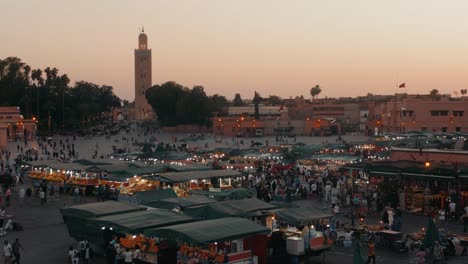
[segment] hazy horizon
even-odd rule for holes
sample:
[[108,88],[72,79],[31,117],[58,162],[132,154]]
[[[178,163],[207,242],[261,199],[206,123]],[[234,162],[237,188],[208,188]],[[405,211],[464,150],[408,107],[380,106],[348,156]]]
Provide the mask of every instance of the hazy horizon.
[[398,91],[396,84],[406,82],[408,93],[428,94],[431,89],[438,89],[443,95],[468,88],[468,15],[468,2],[459,0],[447,2],[425,0],[380,2],[368,0],[346,1],[319,1],[302,0],[287,2],[274,0],[242,1],[220,1],[212,0],[183,2],[150,0],[134,1],[87,0],[72,2],[48,0],[44,1],[5,1],[0,4],[6,26],[1,28],[0,58],[11,56],[19,57],[33,68],[57,67],[61,73],[66,73],[73,82],[81,80],[113,86],[116,94],[123,99],[134,100],[134,50],[137,46],[138,28],[144,25],[152,52],[153,84],[175,81],[186,86],[203,85],[208,95],[219,93],[231,99],[239,92],[245,100],[252,98],[255,89],[263,96],[276,95],[286,98],[303,95],[310,99],[309,89],[318,83],[323,88],[320,97],[345,97],[372,94],[393,94]]

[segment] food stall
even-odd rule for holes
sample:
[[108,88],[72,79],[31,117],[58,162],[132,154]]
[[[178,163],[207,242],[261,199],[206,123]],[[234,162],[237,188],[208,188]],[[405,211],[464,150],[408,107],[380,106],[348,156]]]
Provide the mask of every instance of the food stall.
[[92,228],[87,224],[89,219],[112,215],[146,210],[146,208],[139,206],[113,201],[106,201],[104,202],[83,204],[62,208],[61,213],[65,224],[71,237],[73,237],[78,240],[102,241],[102,236],[96,230],[96,228]]
[[217,187],[222,189],[223,185],[223,179],[228,179],[228,184],[230,188],[231,179],[236,179],[241,177],[241,175],[238,171],[230,170],[211,170],[209,171],[190,171],[184,172],[162,173],[158,175],[157,180],[161,181],[163,186],[170,185],[174,190],[178,196],[188,196],[188,192],[191,190],[210,190],[210,188]]
[[[302,207],[300,208],[284,208],[275,213],[277,218],[280,223],[279,225],[279,230],[283,235],[284,239],[288,239],[288,237],[301,237],[304,243],[304,247],[308,253],[317,254],[330,249],[332,243],[331,239],[324,237],[323,233],[316,230],[322,230],[330,226],[331,222],[329,220],[333,215],[332,213],[328,213],[318,209],[310,207]],[[302,230],[297,228],[303,228]],[[306,230],[306,232],[302,231]]]
[[154,190],[160,187],[160,182],[142,177],[140,176],[136,176],[129,178],[127,182],[127,186],[121,189],[120,193],[123,194],[133,194],[138,192]]
[[256,190],[254,189],[240,188],[237,188],[228,190],[220,191],[207,191],[193,190],[189,191],[189,194],[196,195],[202,195],[216,199],[217,201],[230,200],[239,200],[243,199],[256,197]]
[[251,219],[267,227],[267,223],[270,222],[274,214],[272,211],[277,208],[276,206],[255,198],[250,199],[236,200],[228,200],[220,202],[210,203],[204,205],[185,208],[184,212],[189,215],[202,219],[216,219],[226,217],[239,217]]
[[160,249],[159,239],[155,238],[147,237],[142,234],[144,230],[172,225],[192,222],[196,220],[196,219],[181,213],[177,213],[167,210],[147,210],[145,211],[141,211],[114,215],[95,218],[89,220],[89,225],[98,228],[98,233],[101,233],[103,238],[103,242],[106,243],[110,241],[113,237],[120,237],[119,241],[121,246],[125,248],[134,249],[137,244],[141,251],[140,259],[139,260],[145,263],[158,263],[158,259],[157,255]]
[[180,264],[190,263],[191,259],[195,256],[203,263],[230,263],[243,264],[251,263],[257,255],[260,264],[266,263],[266,245],[266,235],[270,230],[264,227],[246,219],[232,217],[183,224],[147,230],[143,233],[148,237],[158,237],[162,240],[165,239],[175,241],[179,244],[179,250],[177,256],[174,256]]

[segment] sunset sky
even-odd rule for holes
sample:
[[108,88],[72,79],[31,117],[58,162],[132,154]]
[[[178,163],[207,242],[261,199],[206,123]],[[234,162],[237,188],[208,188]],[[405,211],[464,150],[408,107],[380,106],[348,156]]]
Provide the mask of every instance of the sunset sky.
[[310,97],[309,89],[316,84],[323,86],[320,97],[355,96],[368,93],[389,94],[396,92],[396,83],[407,82],[407,93],[428,93],[432,89],[438,89],[443,93],[452,93],[468,87],[468,0],[401,0],[383,1],[369,0],[294,0],[290,1],[262,0],[247,1],[199,0],[195,1],[125,0],[81,0],[77,1],[49,0],[1,1],[2,26],[0,30],[0,58],[17,55],[34,68],[57,67],[61,73],[67,73],[72,81],[84,80],[113,86],[117,95],[125,99],[134,100],[134,50],[137,46],[138,28],[143,25],[148,36],[153,58],[153,83],[158,84],[172,80],[187,86],[203,85],[208,94],[219,93],[231,99],[237,91],[245,98],[252,98],[255,89],[263,96],[274,94],[287,98],[298,95]]

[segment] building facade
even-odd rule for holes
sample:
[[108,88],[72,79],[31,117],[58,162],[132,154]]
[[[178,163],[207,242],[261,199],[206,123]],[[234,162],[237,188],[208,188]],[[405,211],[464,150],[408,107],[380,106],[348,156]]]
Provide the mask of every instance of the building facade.
[[245,106],[241,107],[230,107],[225,115],[216,115],[213,119],[212,131],[214,135],[219,135],[231,137],[250,137],[273,136],[321,136],[335,134],[339,132],[339,125],[330,119],[314,119],[310,118],[298,119],[290,119],[288,112],[289,108],[274,106],[259,106],[259,119],[255,119],[254,115],[255,113],[254,106]]
[[148,38],[143,29],[138,38],[138,49],[135,49],[135,105],[134,116],[135,120],[144,120],[153,119],[154,115],[153,111],[151,107],[148,103],[146,99],[145,94],[148,88],[152,87],[152,55],[151,50],[148,46]]
[[389,101],[370,104],[369,113],[368,126],[370,130],[380,133],[406,133],[412,131],[417,131],[437,133],[444,132],[468,132],[468,97],[456,98],[452,98],[444,96],[437,99],[426,97],[408,95],[406,98],[399,98],[397,94],[395,99]]
[[316,99],[311,102],[306,102],[289,107],[289,118],[295,120],[303,120],[308,118],[319,119],[332,119],[336,120],[344,131],[354,132],[359,131],[360,125],[360,105],[357,103],[343,103],[336,99]]
[[6,148],[8,141],[22,141],[27,140],[29,141],[34,139],[36,135],[36,119],[24,119],[20,112],[20,107],[0,107],[0,149]]

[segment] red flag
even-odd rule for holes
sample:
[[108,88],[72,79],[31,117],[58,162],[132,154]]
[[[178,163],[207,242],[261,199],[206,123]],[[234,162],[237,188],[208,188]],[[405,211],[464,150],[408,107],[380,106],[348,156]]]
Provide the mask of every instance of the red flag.
[[403,83],[399,85],[399,88],[405,88],[405,86],[406,88],[405,83]]
[[284,106],[285,105],[281,105],[281,107],[277,110],[279,111],[283,110]]

